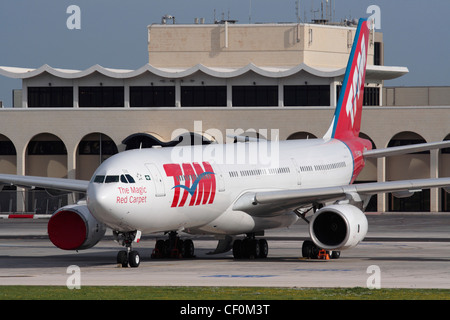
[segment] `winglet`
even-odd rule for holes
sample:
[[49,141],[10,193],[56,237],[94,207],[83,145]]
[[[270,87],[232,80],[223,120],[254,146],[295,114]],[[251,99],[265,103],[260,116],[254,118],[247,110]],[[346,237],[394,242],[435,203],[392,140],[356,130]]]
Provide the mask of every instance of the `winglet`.
[[360,19],[357,28],[354,41],[348,62],[342,87],[340,93],[333,120],[329,129],[323,139],[329,139],[333,138],[340,139],[350,139],[359,136],[361,121],[361,117],[363,100],[364,84],[366,70],[368,43],[371,25],[371,20],[365,19]]

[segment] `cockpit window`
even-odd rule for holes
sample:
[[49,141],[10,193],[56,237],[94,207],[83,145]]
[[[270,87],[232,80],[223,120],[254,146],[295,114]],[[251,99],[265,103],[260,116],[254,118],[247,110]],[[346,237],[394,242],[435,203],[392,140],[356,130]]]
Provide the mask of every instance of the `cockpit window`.
[[103,183],[105,179],[105,176],[103,175],[99,175],[95,176],[95,177],[93,182],[96,183]]
[[135,183],[134,179],[131,175],[127,174],[123,174],[121,175],[107,175],[109,176],[101,175],[96,175],[93,180],[94,183],[116,183],[120,181],[120,182],[125,183]]
[[106,176],[105,181],[105,183],[114,183],[119,182],[119,176],[117,175],[113,175],[109,176]]
[[135,181],[131,175],[127,174],[122,174],[120,177],[120,181],[123,183],[135,183]]

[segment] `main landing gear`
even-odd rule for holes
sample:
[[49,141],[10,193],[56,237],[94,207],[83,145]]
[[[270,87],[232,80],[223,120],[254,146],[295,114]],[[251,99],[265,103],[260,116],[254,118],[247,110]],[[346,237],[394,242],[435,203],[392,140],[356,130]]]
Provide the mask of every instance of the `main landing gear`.
[[[256,239],[254,235],[250,234],[242,240],[238,239],[234,241],[233,246],[233,255],[234,259],[260,259],[267,258],[268,252],[268,245],[266,239]],[[302,246],[302,257],[310,259],[322,259],[326,260],[331,259],[338,259],[340,256],[340,251],[335,251],[325,250],[318,247],[310,240],[305,240]]]
[[135,239],[139,238],[137,231],[129,232],[124,232],[112,231],[116,241],[123,246],[126,247],[126,250],[122,250],[118,252],[117,257],[117,264],[123,267],[127,267],[129,266],[133,268],[139,266],[140,262],[140,256],[138,251],[132,250],[132,244]]
[[322,249],[321,249],[315,245],[313,241],[309,240],[307,240],[303,242],[302,249],[302,255],[304,258],[315,259],[326,259],[324,260],[333,259],[338,259],[340,256],[340,251],[329,251]]
[[191,239],[183,240],[182,241],[175,231],[171,231],[173,232],[169,232],[169,239],[165,240],[157,240],[156,244],[151,256],[153,259],[164,258],[191,258],[195,257],[194,252],[195,248],[192,240]]
[[264,239],[256,239],[254,235],[251,234],[246,236],[243,240],[238,239],[234,241],[233,246],[233,257],[236,259],[262,259],[267,258],[268,252],[268,242]]

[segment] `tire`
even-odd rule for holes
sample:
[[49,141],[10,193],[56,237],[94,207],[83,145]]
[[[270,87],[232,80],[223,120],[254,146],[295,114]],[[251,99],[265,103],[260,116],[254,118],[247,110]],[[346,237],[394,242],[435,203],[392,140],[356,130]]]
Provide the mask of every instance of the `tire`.
[[119,251],[117,255],[117,264],[118,264],[125,268],[128,267],[128,258],[127,251],[121,250],[123,251]]
[[243,259],[247,259],[250,257],[251,253],[250,248],[251,250],[251,245],[249,244],[251,241],[252,240],[248,238],[244,238],[242,241],[241,252],[241,258]]
[[128,261],[129,259],[129,266],[133,268],[135,268],[139,266],[140,264],[140,256],[138,252],[136,251],[131,251],[129,254]]
[[313,242],[309,240],[305,240],[303,243],[302,248],[302,256],[305,258],[312,258],[313,256],[313,246],[315,246]]
[[248,255],[250,259],[256,259],[259,257],[260,253],[260,247],[259,240],[253,239],[252,239],[247,242],[247,249]]
[[165,250],[165,247],[164,240],[157,240],[155,245],[154,252],[152,255],[152,258],[163,258]]
[[331,259],[339,259],[340,257],[340,251],[332,251],[331,255]]
[[267,239],[260,239],[259,242],[260,249],[259,258],[263,258],[261,259],[267,258],[268,254],[268,244],[266,240]]
[[190,239],[183,241],[183,250],[182,254],[183,258],[193,258],[194,256],[195,248],[192,240]]
[[169,258],[171,254],[171,249],[170,240],[166,239],[168,240],[164,240],[164,248],[162,257],[165,258]]
[[242,249],[243,245],[242,240],[235,240],[233,244],[233,255],[234,259],[242,259]]

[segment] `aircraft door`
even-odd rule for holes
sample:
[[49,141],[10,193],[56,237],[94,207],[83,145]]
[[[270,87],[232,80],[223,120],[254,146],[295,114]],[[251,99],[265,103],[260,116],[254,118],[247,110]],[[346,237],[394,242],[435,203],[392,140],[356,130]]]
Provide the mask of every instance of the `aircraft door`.
[[160,197],[166,196],[165,192],[165,188],[160,171],[154,163],[146,163],[145,166],[146,166],[148,170],[155,186],[155,196]]
[[292,162],[296,172],[297,180],[297,185],[301,185],[302,184],[301,179],[301,173],[300,168],[297,164],[296,160],[293,158],[291,158]]
[[220,192],[224,192],[225,190],[225,186],[224,177],[220,166],[213,162],[213,168],[214,168],[217,185],[217,190]]

